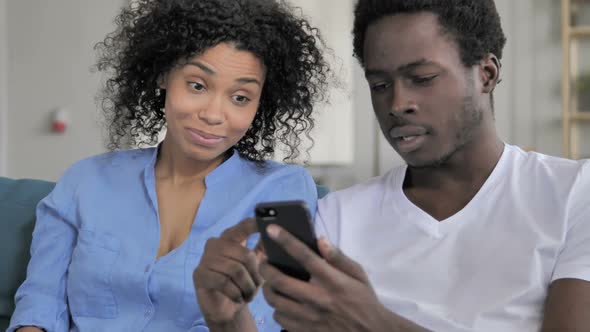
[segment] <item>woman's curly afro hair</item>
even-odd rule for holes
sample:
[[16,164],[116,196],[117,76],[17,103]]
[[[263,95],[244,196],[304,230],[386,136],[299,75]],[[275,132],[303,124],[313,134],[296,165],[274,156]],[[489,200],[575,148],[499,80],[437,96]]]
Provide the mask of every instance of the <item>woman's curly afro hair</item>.
[[158,92],[158,79],[176,65],[220,43],[227,42],[242,50],[251,52],[260,59],[266,69],[266,77],[258,110],[251,126],[245,135],[234,147],[242,157],[259,162],[273,156],[278,142],[285,145],[287,154],[286,161],[299,157],[300,135],[308,135],[314,124],[312,113],[314,104],[326,99],[326,86],[331,72],[320,50],[324,45],[317,29],[311,26],[306,19],[295,14],[293,9],[281,0],[140,0],[123,9],[116,19],[117,29],[95,46],[99,56],[97,68],[109,74],[99,99],[101,108],[105,111],[109,135],[108,148],[114,150],[129,146],[152,145],[157,144],[159,134],[165,126],[165,116],[163,111],[165,92]]
[[359,0],[355,8],[355,18],[353,31],[354,55],[364,65],[363,50],[366,30],[369,25],[385,16],[407,13],[413,13],[423,11],[433,13],[437,15],[444,32],[448,33],[458,45],[463,65],[472,66],[481,60],[489,53],[494,54],[498,59],[502,59],[502,52],[505,45],[506,39],[501,26],[500,18],[493,0]]

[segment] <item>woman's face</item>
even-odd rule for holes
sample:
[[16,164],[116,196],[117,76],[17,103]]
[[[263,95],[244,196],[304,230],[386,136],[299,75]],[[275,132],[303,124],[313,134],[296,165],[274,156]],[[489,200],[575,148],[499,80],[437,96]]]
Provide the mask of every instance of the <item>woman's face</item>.
[[201,161],[213,161],[220,158],[245,135],[253,120],[257,111],[265,78],[264,67],[258,58],[250,52],[238,50],[229,43],[221,43],[190,59],[189,61],[173,68],[163,79],[160,87],[166,90],[165,111],[167,126],[166,139],[176,152],[184,153],[189,158]]

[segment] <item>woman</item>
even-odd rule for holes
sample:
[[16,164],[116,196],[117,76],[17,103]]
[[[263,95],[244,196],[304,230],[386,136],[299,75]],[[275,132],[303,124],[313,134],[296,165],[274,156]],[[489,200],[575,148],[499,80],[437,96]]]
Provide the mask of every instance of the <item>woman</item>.
[[[209,331],[195,298],[192,274],[202,255],[206,241],[253,214],[255,204],[262,201],[300,199],[315,209],[316,189],[311,177],[300,167],[283,165],[265,160],[272,156],[277,144],[284,143],[291,159],[298,155],[299,136],[312,128],[312,107],[323,95],[328,69],[320,52],[318,34],[305,20],[294,15],[286,5],[269,0],[142,0],[123,10],[117,18],[118,29],[97,46],[101,56],[97,68],[109,73],[101,103],[109,121],[111,152],[80,161],[67,170],[51,194],[39,203],[27,277],[16,294],[16,308],[9,331]],[[276,330],[270,309],[258,295],[250,304],[250,312],[260,331]],[[165,137],[159,147],[122,151],[125,146],[155,145],[165,128]]]

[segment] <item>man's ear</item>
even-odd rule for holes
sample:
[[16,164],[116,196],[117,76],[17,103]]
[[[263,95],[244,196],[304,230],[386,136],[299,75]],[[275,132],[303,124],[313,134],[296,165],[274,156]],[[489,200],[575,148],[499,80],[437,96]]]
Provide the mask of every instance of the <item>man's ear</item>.
[[481,92],[488,93],[492,93],[495,88],[501,81],[500,75],[501,69],[501,64],[499,60],[495,55],[490,53],[481,60],[480,65],[480,72],[482,83],[483,91]]

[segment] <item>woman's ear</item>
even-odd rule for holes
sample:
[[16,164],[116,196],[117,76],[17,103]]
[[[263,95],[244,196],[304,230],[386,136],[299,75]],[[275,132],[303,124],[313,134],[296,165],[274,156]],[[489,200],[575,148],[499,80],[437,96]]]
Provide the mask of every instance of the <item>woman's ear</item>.
[[157,79],[156,81],[157,85],[159,88],[165,90],[166,88],[167,82],[167,75],[163,74],[160,74]]
[[480,62],[480,70],[482,82],[483,92],[486,93],[492,93],[495,88],[501,81],[500,74],[501,68],[501,64],[499,60],[495,55],[490,53]]

